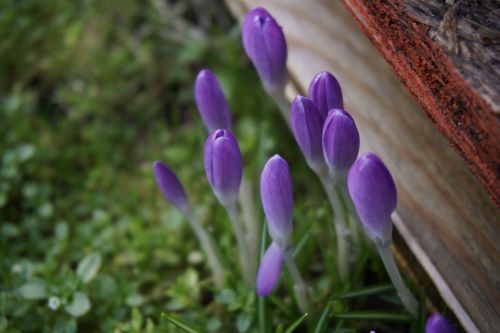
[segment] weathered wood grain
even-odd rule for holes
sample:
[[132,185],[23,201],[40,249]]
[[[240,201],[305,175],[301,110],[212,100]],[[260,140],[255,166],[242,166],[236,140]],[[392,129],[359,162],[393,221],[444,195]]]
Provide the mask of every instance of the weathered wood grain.
[[362,151],[374,151],[382,157],[394,175],[399,193],[398,209],[394,217],[397,230],[434,283],[441,296],[468,332],[494,332],[500,325],[500,243],[498,238],[500,230],[500,212],[493,204],[477,180],[470,172],[464,162],[450,145],[432,125],[392,72],[384,60],[363,34],[340,3],[336,1],[320,0],[309,1],[289,0],[258,1],[254,0],[227,0],[229,7],[240,19],[250,7],[265,6],[282,26],[289,46],[288,66],[295,84],[288,87],[287,93],[291,99],[297,91],[306,92],[308,83],[316,73],[326,69],[331,72],[340,80],[345,98],[346,109],[354,116],[361,133]]
[[[494,114],[494,109],[500,106],[496,104],[500,90],[498,43],[493,32],[499,26],[498,13],[500,5],[498,1],[456,0],[453,6],[437,0],[418,1],[408,0],[342,0],[357,22],[393,69],[397,76],[421,105],[434,125],[452,144],[467,162],[471,170],[485,187],[496,204],[500,207],[500,118]],[[439,22],[437,29],[431,26]]]

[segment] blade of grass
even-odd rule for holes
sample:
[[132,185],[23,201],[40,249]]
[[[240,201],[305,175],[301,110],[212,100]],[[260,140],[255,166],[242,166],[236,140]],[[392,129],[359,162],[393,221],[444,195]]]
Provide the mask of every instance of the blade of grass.
[[285,332],[286,333],[292,333],[304,320],[308,315],[308,313],[306,313],[303,315],[294,322],[293,324],[289,326]]
[[339,294],[333,296],[334,299],[342,300],[355,298],[368,296],[385,293],[386,292],[395,290],[394,289],[394,287],[390,284],[386,284],[382,285],[379,285],[369,286],[358,290],[352,291],[347,292]]
[[179,328],[185,332],[190,333],[201,333],[178,320],[170,316],[165,313],[162,313],[161,316],[162,317],[164,318],[172,324]]
[[341,319],[360,320],[375,320],[390,321],[411,322],[412,318],[410,314],[403,312],[393,312],[371,311],[355,311],[351,312],[341,313],[333,315],[337,318]]
[[332,305],[332,301],[329,301],[323,311],[318,322],[314,330],[314,333],[319,333],[323,332],[324,328],[328,321],[329,315],[330,310]]

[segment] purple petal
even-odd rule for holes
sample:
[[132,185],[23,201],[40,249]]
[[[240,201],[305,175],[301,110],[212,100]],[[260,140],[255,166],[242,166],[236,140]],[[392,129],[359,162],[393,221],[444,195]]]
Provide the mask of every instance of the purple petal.
[[217,129],[229,129],[231,125],[230,113],[228,104],[216,76],[209,69],[203,69],[197,76],[195,83],[195,98],[198,110],[207,130],[211,133]]
[[245,18],[242,31],[244,47],[247,54],[254,65],[266,88],[270,90],[281,88],[286,78],[286,68],[287,48],[285,38],[281,28],[270,14],[264,9],[259,7],[248,12]]
[[322,146],[322,141],[321,139],[324,119],[311,100],[302,96],[297,96],[292,103],[290,117],[291,127],[297,142],[301,149],[307,161],[315,170],[324,166]]
[[444,317],[438,314],[432,314],[427,320],[425,330],[426,333],[457,333],[457,331],[455,327]]
[[262,258],[257,276],[257,280],[256,285],[258,295],[263,297],[268,295],[272,292],[275,287],[280,275],[282,266],[283,258],[283,253],[280,247],[273,241]]
[[268,228],[273,240],[281,244],[287,244],[292,230],[292,220],[293,198],[291,176],[287,162],[280,155],[275,155],[268,160],[262,172],[260,184],[261,196],[262,203],[267,221]]
[[326,119],[328,112],[332,109],[343,109],[343,100],[341,88],[336,78],[330,73],[325,71],[317,74],[310,83],[308,94],[309,98],[313,101],[315,105]]
[[372,153],[366,153],[355,162],[348,175],[348,190],[365,229],[370,237],[375,241],[384,242],[390,241],[392,226],[390,216],[395,209],[397,204],[397,194],[395,185],[392,177],[390,173],[379,157]]
[[232,133],[228,130],[216,130],[213,134],[209,136],[205,144],[204,155],[204,161],[205,169],[208,180],[216,195],[223,204],[228,204],[237,199],[242,178],[242,158],[238,144]]
[[156,160],[153,164],[153,170],[156,181],[158,186],[165,197],[170,203],[180,211],[184,213],[189,209],[189,203],[184,189],[182,185],[173,171],[165,164]]
[[322,139],[323,152],[325,161],[333,174],[344,179],[357,156],[359,151],[360,141],[359,133],[356,124],[350,115],[345,111],[341,109],[334,109],[329,112],[323,128]]

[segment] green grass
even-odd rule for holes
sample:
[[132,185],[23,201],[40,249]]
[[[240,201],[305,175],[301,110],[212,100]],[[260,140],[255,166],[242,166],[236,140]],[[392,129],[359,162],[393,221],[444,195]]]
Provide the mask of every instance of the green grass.
[[[318,332],[380,329],[385,332],[407,331],[409,326],[400,306],[384,301],[379,295],[392,294],[388,288],[365,291],[363,286],[389,283],[380,262],[370,247],[364,247],[355,278],[346,290],[337,290],[329,229],[329,207],[318,181],[309,170],[279,113],[261,87],[259,79],[243,53],[238,27],[220,2],[196,2],[134,1],[5,0],[0,6],[0,332],[177,332],[185,325],[201,332],[258,332],[260,327],[273,332],[296,325],[295,331],[306,331],[312,320],[321,322]],[[294,241],[301,244],[296,260],[313,290],[314,313],[304,318],[297,311],[286,276],[271,298],[263,302],[240,281],[234,252],[235,242],[225,213],[217,203],[205,179],[202,160],[202,148],[206,134],[195,109],[192,90],[194,76],[202,67],[210,67],[219,76],[231,107],[235,132],[241,147],[245,164],[245,176],[257,190],[260,171],[269,156],[277,152],[288,160],[292,170],[296,206],[294,210]],[[194,238],[182,217],[163,199],[154,182],[151,166],[156,159],[166,161],[176,170],[204,223],[218,240],[225,258],[233,269],[224,290],[215,290]],[[258,194],[255,190],[258,215],[263,220]],[[413,323],[411,329],[416,332],[421,328]]]

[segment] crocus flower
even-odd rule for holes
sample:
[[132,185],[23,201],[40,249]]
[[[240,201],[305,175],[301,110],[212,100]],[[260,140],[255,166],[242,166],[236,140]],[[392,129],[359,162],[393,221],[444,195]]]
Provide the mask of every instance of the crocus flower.
[[195,83],[194,93],[197,106],[200,115],[208,131],[211,133],[218,129],[229,129],[231,125],[230,113],[228,104],[216,76],[209,69],[204,69],[198,73]]
[[159,161],[155,161],[153,164],[153,169],[154,175],[156,179],[157,184],[164,196],[173,206],[183,213],[186,213],[189,209],[189,204],[186,193],[182,185],[177,177],[173,171],[165,164]]
[[273,240],[282,247],[287,247],[292,230],[292,216],[293,200],[291,176],[287,162],[280,155],[275,155],[267,161],[262,172],[260,183],[261,198],[263,207],[267,221],[268,230]]
[[281,28],[274,19],[264,8],[258,7],[248,12],[244,20],[242,32],[244,48],[248,56],[258,72],[267,91],[274,91],[282,89],[285,82],[287,73],[286,69],[287,49],[285,38]]
[[343,100],[341,88],[336,78],[331,73],[324,71],[316,75],[311,82],[309,87],[308,94],[309,98],[313,101],[315,105],[322,114],[325,119],[330,109],[343,108]]
[[263,297],[269,295],[275,287],[281,273],[282,266],[283,260],[283,250],[273,241],[262,258],[257,276],[257,281],[256,286],[258,295]]
[[356,159],[359,151],[360,141],[359,133],[356,124],[350,115],[345,111],[341,109],[333,109],[329,112],[323,128],[322,141],[323,152],[325,161],[329,168],[331,174],[344,180],[350,168]]
[[376,243],[383,244],[390,243],[391,239],[392,225],[390,216],[396,207],[397,201],[397,194],[395,184],[390,173],[379,157],[372,153],[366,153],[359,158],[352,167],[348,175],[348,189],[353,202],[358,213],[361,221],[367,233]]
[[312,169],[318,172],[325,166],[322,149],[322,142],[321,138],[324,119],[311,100],[302,96],[297,96],[291,104],[290,119],[291,127],[297,142],[301,149],[308,163]]
[[209,182],[216,196],[223,205],[230,205],[237,199],[242,178],[242,158],[238,144],[232,133],[226,129],[216,130],[216,131],[207,138],[204,149],[204,165],[206,174]]
[[457,333],[457,331],[455,327],[444,317],[438,314],[432,314],[427,320],[425,328],[425,332],[428,333]]

